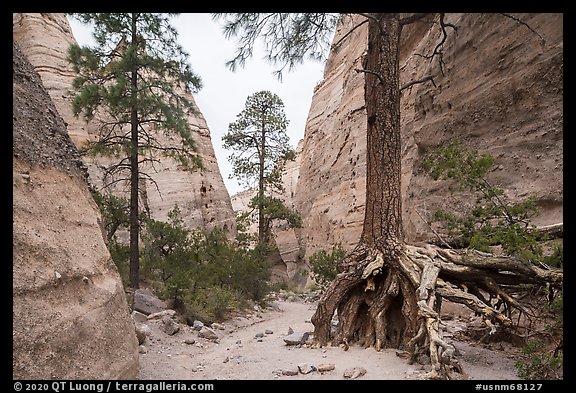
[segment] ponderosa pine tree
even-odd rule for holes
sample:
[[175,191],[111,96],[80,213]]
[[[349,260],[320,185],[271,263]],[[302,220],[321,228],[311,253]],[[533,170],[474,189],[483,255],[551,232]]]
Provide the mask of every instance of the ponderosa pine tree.
[[230,157],[233,167],[233,175],[249,187],[256,185],[258,192],[251,200],[249,206],[258,212],[258,245],[268,244],[270,240],[270,227],[272,220],[279,219],[286,220],[292,228],[301,226],[301,221],[299,215],[284,204],[281,199],[273,196],[272,192],[283,192],[282,179],[282,170],[286,161],[294,159],[295,154],[289,143],[289,138],[286,132],[288,121],[285,115],[283,102],[277,95],[267,91],[261,91],[253,94],[247,98],[245,107],[237,117],[236,121],[230,124],[228,133],[223,136],[224,147],[234,151]]
[[[149,175],[139,170],[142,164],[157,162],[159,155],[169,156],[177,160],[181,165],[191,169],[202,165],[197,154],[187,116],[197,111],[193,102],[186,98],[185,94],[201,88],[201,79],[193,73],[187,61],[187,54],[177,42],[177,31],[169,24],[169,18],[175,14],[129,13],[83,13],[72,15],[84,23],[92,23],[94,27],[93,35],[96,43],[95,47],[81,47],[74,43],[69,49],[69,60],[78,75],[72,83],[76,93],[73,102],[73,111],[76,116],[83,114],[87,122],[97,123],[98,133],[96,140],[89,143],[86,149],[88,153],[117,157],[119,161],[105,170],[105,178],[113,178],[106,186],[120,182],[130,183],[130,284],[134,289],[139,287],[139,179],[153,180]],[[175,136],[179,142],[171,146],[159,143],[158,136],[162,133]]]
[[[360,22],[356,23],[334,46],[342,45],[351,32],[364,24],[368,25],[368,48],[361,67],[355,71],[365,73],[365,97],[367,121],[367,166],[365,215],[362,233],[358,245],[341,262],[338,275],[321,297],[316,311],[311,320],[315,327],[314,338],[320,345],[358,342],[365,346],[403,348],[409,350],[411,363],[421,354],[428,354],[432,367],[428,378],[448,378],[451,370],[462,370],[456,359],[454,346],[442,339],[439,314],[442,298],[464,304],[482,316],[492,332],[512,326],[509,312],[502,311],[481,295],[481,290],[506,304],[506,310],[522,309],[522,305],[505,290],[525,284],[549,284],[560,289],[563,281],[563,271],[555,269],[548,270],[522,262],[511,256],[498,256],[472,251],[444,249],[430,245],[426,248],[407,245],[403,236],[401,198],[400,94],[402,90],[419,83],[433,82],[433,75],[425,75],[400,87],[399,54],[402,29],[409,24],[422,21],[437,25],[441,33],[438,43],[424,58],[439,59],[439,71],[443,72],[442,50],[449,32],[458,27],[447,22],[443,14],[364,13]],[[277,74],[302,62],[306,56],[317,58],[329,45],[328,39],[339,15],[319,13],[272,14],[266,13],[239,13],[235,14],[215,14],[214,19],[225,19],[224,32],[226,37],[239,37],[239,46],[236,56],[228,64],[233,70],[236,65],[243,66],[252,53],[254,44],[260,36],[264,40],[269,60],[280,67]],[[331,336],[331,321],[337,311],[339,324],[337,334]],[[514,16],[501,14],[518,22],[519,28],[531,27]]]

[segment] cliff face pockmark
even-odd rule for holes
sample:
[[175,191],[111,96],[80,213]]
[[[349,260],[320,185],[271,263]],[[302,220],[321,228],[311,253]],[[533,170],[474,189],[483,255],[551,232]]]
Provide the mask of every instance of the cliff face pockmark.
[[[201,228],[224,227],[230,231],[231,237],[236,233],[235,220],[229,196],[220,173],[207,124],[200,111],[197,115],[189,116],[189,121],[198,150],[204,166],[203,170],[189,171],[183,170],[173,159],[163,158],[152,167],[143,165],[141,170],[151,176],[158,186],[159,192],[151,181],[142,181],[141,192],[142,209],[148,210],[153,218],[159,220],[167,220],[167,213],[177,204],[182,214],[184,223],[190,228]],[[68,132],[76,145],[80,148],[87,141],[95,137],[97,125],[94,123],[86,124],[82,117],[77,118],[73,116],[71,105],[73,95],[70,91],[75,74],[71,66],[66,59],[68,48],[75,40],[66,16],[61,13],[14,13],[13,18],[13,37],[39,74],[58,111],[68,126]],[[100,186],[104,183],[102,168],[117,161],[101,157],[96,158],[84,156],[82,160],[87,164],[91,183]],[[122,184],[114,188],[114,194],[129,197],[129,186]],[[179,142],[163,135],[156,135],[163,145],[173,145]],[[186,97],[194,101],[189,93]]]
[[42,84],[41,79],[15,43],[13,53],[13,378],[45,380],[54,379],[134,379],[138,371],[138,344],[120,277],[105,244],[101,227],[101,215],[89,191],[84,168],[77,149],[66,132],[66,126]]
[[[563,16],[559,14],[516,14],[544,38],[545,44],[525,26],[499,14],[447,14],[447,21],[457,26],[457,33],[448,28],[448,37],[444,45],[444,76],[440,72],[437,60],[431,62],[416,54],[429,55],[441,38],[438,24],[416,23],[403,28],[400,59],[401,84],[433,74],[436,87],[429,83],[414,85],[401,93],[402,201],[404,233],[407,242],[433,240],[434,236],[418,214],[427,217],[439,208],[461,211],[471,205],[470,196],[458,195],[451,197],[445,182],[434,181],[421,170],[424,153],[430,148],[444,144],[457,136],[465,147],[495,156],[495,169],[488,178],[499,183],[513,201],[533,194],[542,210],[534,224],[544,225],[562,222],[563,198]],[[362,66],[362,56],[367,46],[367,25],[357,29],[346,38],[339,49],[330,53],[324,72],[324,79],[316,88],[307,122],[294,201],[304,220],[299,241],[306,258],[319,249],[327,249],[340,241],[349,250],[359,241],[364,216],[366,161],[366,115],[364,103],[364,74],[354,71]],[[334,43],[363,18],[355,17],[340,24],[334,38]]]

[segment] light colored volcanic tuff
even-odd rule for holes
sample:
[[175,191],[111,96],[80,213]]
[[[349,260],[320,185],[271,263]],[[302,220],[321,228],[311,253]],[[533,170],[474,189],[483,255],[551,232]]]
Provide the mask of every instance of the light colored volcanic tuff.
[[18,379],[134,379],[139,369],[138,345],[119,274],[111,259],[103,238],[100,213],[89,191],[79,154],[39,77],[15,43],[13,53],[13,378]]
[[[403,220],[406,240],[412,242],[433,239],[433,235],[417,213],[429,214],[439,207],[459,210],[466,206],[466,196],[455,203],[449,199],[446,184],[434,181],[419,169],[426,149],[443,144],[458,136],[465,146],[494,156],[496,169],[490,175],[491,180],[499,179],[508,196],[515,199],[534,194],[542,211],[534,223],[541,225],[562,222],[563,206],[563,16],[559,14],[518,14],[519,18],[525,21],[545,39],[545,44],[524,26],[500,14],[448,14],[447,21],[459,27],[456,33],[448,29],[449,36],[444,46],[444,76],[440,74],[437,61],[432,64],[418,55],[431,52],[440,39],[438,24],[416,23],[403,28],[401,47],[401,84],[432,74],[437,87],[429,83],[415,85],[403,91],[401,100]],[[344,40],[340,49],[331,53],[326,64],[324,79],[316,88],[306,126],[297,183],[293,199],[304,220],[299,242],[306,257],[339,241],[349,250],[356,244],[361,232],[364,212],[366,163],[366,115],[364,105],[364,74],[356,72],[367,44],[367,25],[357,29]],[[359,19],[346,19],[338,28],[333,41],[339,40]]]
[[[172,159],[163,159],[153,168],[143,168],[157,183],[160,195],[151,181],[143,184],[141,196],[142,207],[148,210],[153,218],[166,221],[168,212],[178,203],[184,222],[190,228],[226,227],[231,235],[235,234],[235,221],[230,199],[218,167],[207,123],[200,112],[189,117],[194,139],[205,168],[201,171],[184,171]],[[13,37],[39,74],[58,111],[68,125],[68,131],[75,144],[80,147],[95,134],[94,125],[85,123],[83,119],[74,117],[71,108],[72,95],[69,91],[73,79],[75,75],[66,58],[69,45],[75,42],[67,17],[61,13],[14,13],[13,18]],[[111,161],[101,158],[82,157],[89,170],[91,184],[102,185],[102,171],[99,165],[108,165]],[[158,138],[164,145],[174,144],[174,140],[159,134]],[[114,192],[127,196],[129,188],[125,187]],[[189,99],[193,100],[192,96],[188,95]]]

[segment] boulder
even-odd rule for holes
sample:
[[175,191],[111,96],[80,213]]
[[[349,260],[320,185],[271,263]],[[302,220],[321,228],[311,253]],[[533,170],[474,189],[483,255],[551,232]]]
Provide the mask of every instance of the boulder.
[[139,346],[140,344],[144,343],[145,340],[147,335],[146,336],[146,331],[141,327],[147,325],[135,325],[135,331]]
[[366,374],[367,370],[363,367],[353,367],[355,368],[350,368],[345,370],[343,374],[344,378],[356,379]]
[[289,376],[295,376],[299,374],[299,370],[296,368],[294,369],[288,369],[282,370],[282,375]]
[[167,309],[166,303],[156,297],[153,293],[148,290],[144,289],[137,289],[134,293],[134,302],[133,309],[147,315],[158,313]]
[[306,363],[302,363],[297,366],[300,373],[304,374],[308,374],[316,370],[316,368]]
[[167,316],[170,318],[174,318],[176,314],[176,311],[171,309],[169,309],[151,314],[147,316],[148,321],[149,320],[156,319],[160,319],[165,316]]
[[323,372],[333,371],[335,368],[335,364],[331,363],[324,363],[318,365],[317,370],[322,373]]
[[164,315],[161,319],[161,321],[160,330],[169,335],[173,335],[179,331],[180,330],[180,326],[171,318],[167,315]]
[[201,328],[201,329],[198,333],[198,335],[199,337],[214,341],[214,340],[218,340],[218,337],[214,330],[205,326]]
[[307,332],[295,332],[283,338],[284,342],[288,345],[296,345],[303,344],[307,341],[309,337],[309,333]]
[[198,320],[195,320],[193,323],[193,329],[199,331],[204,327],[204,323]]
[[132,311],[131,316],[134,321],[138,323],[143,323],[147,321],[147,316],[144,314],[140,312],[136,311]]

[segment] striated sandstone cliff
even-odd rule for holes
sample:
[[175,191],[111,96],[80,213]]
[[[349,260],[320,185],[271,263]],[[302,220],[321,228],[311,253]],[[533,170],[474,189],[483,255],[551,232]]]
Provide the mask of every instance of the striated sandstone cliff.
[[100,213],[90,194],[78,152],[67,133],[65,125],[45,89],[39,76],[14,43],[13,59],[13,378],[18,379],[134,379],[138,371],[138,343],[118,272],[110,257],[102,236]]
[[[184,171],[172,159],[163,159],[152,168],[142,168],[157,183],[160,193],[151,182],[143,182],[141,196],[142,207],[150,212],[152,217],[159,220],[166,220],[168,212],[178,203],[184,222],[190,228],[211,228],[216,226],[228,228],[232,236],[235,232],[235,220],[229,196],[220,173],[213,148],[209,130],[203,117],[200,113],[189,118],[200,157],[202,158],[205,169],[201,171]],[[54,100],[57,109],[68,125],[68,131],[75,144],[80,147],[95,134],[95,126],[84,122],[81,118],[73,118],[71,107],[72,93],[68,92],[75,74],[66,59],[68,46],[75,42],[66,15],[59,13],[14,13],[13,18],[13,37],[40,75],[48,92]],[[97,158],[83,157],[88,167],[91,183],[99,186],[103,184],[101,167],[109,165],[112,161],[102,157]],[[127,196],[129,191],[128,187],[117,187],[115,192]],[[160,134],[157,139],[169,145],[175,142]],[[193,96],[187,97],[193,101]]]
[[[445,75],[440,74],[437,62],[432,63],[415,54],[428,54],[440,40],[438,25],[418,23],[405,27],[402,33],[401,52],[401,84],[432,74],[437,87],[429,83],[414,85],[403,92],[401,104],[403,217],[406,241],[417,242],[434,238],[429,229],[418,216],[417,211],[424,215],[431,213],[438,207],[461,209],[467,204],[465,195],[451,200],[445,183],[435,182],[421,172],[420,165],[427,149],[444,143],[453,137],[459,137],[465,146],[492,154],[496,159],[496,169],[490,176],[492,180],[498,179],[512,200],[534,194],[543,212],[534,223],[541,225],[562,222],[563,208],[563,16],[559,14],[519,14],[520,18],[530,24],[546,41],[545,45],[525,27],[499,14],[449,14],[447,20],[458,27],[458,32],[450,34],[444,46]],[[307,257],[315,251],[340,241],[349,250],[357,243],[361,232],[364,212],[366,163],[365,155],[366,133],[366,115],[364,105],[364,76],[353,70],[361,67],[361,59],[367,44],[367,30],[365,25],[351,33],[339,50],[331,52],[325,68],[324,79],[315,91],[306,127],[298,181],[293,201],[305,220],[299,241]],[[360,19],[343,19],[335,35],[335,43]]]

